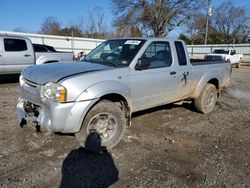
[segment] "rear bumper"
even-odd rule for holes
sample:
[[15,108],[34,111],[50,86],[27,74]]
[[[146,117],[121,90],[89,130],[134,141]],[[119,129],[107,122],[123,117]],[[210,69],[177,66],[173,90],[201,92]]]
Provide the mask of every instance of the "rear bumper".
[[34,112],[29,112],[25,109],[24,105],[27,101],[20,98],[17,105],[17,112],[20,125],[23,120],[37,122],[41,127],[43,129],[56,132],[69,133],[75,133],[79,131],[83,120],[89,109],[96,101],[94,100],[77,102],[63,103],[57,103],[52,101],[48,99],[43,99],[41,105],[39,106],[36,105]]

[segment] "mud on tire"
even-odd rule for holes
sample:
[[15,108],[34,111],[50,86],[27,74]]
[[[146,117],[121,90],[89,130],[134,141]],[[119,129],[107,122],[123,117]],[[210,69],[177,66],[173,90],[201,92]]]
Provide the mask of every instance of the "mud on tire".
[[194,103],[195,107],[199,112],[204,113],[210,113],[214,109],[218,96],[218,92],[216,88],[213,84],[207,83],[202,90],[199,97],[194,100]]
[[75,135],[78,141],[81,146],[88,150],[94,151],[98,151],[104,148],[110,149],[119,143],[123,136],[125,131],[126,126],[126,122],[125,115],[121,108],[111,101],[104,100],[99,102],[89,111],[84,120],[81,127],[80,131],[77,133]]

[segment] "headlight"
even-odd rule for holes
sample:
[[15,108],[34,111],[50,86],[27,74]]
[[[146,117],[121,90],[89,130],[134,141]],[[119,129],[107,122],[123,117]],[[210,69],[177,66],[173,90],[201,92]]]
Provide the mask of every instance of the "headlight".
[[66,95],[67,93],[66,88],[56,83],[55,83],[50,82],[42,86],[41,91],[41,97],[45,97],[52,100],[56,102],[66,102]]

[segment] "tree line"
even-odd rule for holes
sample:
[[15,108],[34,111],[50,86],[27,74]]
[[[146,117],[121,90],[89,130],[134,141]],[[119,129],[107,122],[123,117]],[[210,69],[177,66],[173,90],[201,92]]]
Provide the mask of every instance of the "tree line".
[[104,13],[102,9],[98,7],[90,10],[86,19],[80,18],[76,21],[65,27],[55,18],[51,17],[46,18],[42,23],[39,33],[45,34],[56,35],[80,37],[100,38],[105,39],[109,38],[130,36],[135,37],[145,36],[152,37],[167,37],[171,31],[174,31],[181,26],[182,30],[178,37],[183,40],[188,44],[204,44],[207,15],[209,18],[207,44],[216,44],[220,43],[224,44],[237,43],[244,43],[249,42],[250,18],[248,10],[244,7],[237,7],[230,1],[225,1],[212,9],[212,14],[211,16],[207,14],[209,0],[112,0],[111,3],[114,19],[112,24],[113,28],[112,31],[108,31]]

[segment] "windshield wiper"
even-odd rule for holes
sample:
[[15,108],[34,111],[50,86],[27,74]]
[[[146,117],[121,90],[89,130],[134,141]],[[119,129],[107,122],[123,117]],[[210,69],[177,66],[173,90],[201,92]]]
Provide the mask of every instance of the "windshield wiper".
[[112,62],[105,62],[104,64],[108,63],[109,64],[115,67],[118,67],[118,65]]
[[95,63],[101,64],[104,65],[108,65],[106,64],[113,66],[113,67],[117,67],[119,66],[115,63],[107,61],[103,62],[104,61],[91,60],[85,59],[86,62]]
[[118,65],[112,62],[106,61],[105,62],[101,61],[93,61],[93,63],[98,63],[104,65],[110,65],[114,67],[117,67]]

